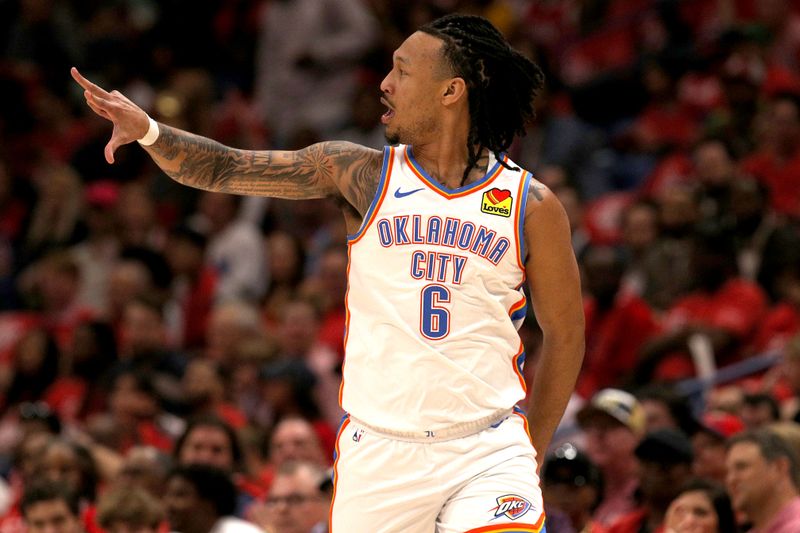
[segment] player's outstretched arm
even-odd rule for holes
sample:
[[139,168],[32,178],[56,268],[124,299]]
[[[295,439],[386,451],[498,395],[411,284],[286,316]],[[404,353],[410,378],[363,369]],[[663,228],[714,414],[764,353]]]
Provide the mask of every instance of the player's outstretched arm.
[[528,254],[526,269],[534,311],[543,333],[543,342],[535,373],[533,385],[529,395],[528,416],[531,435],[541,463],[571,395],[582,364],[584,352],[584,317],[579,273],[572,247],[568,220],[563,208],[552,192],[537,182],[533,182],[527,203],[524,232]]
[[[234,149],[207,138],[164,125],[159,123],[159,136],[154,144],[144,147],[159,167],[170,177],[183,184],[201,189],[231,193],[297,199],[341,197],[361,213],[365,213],[377,187],[382,161],[382,152],[346,142],[336,141],[319,143],[297,151],[258,151]],[[70,73],[83,90],[88,105],[95,113],[113,122],[113,133],[104,151],[107,162],[113,163],[115,149],[142,138],[148,132],[149,120],[146,113],[118,91],[108,92],[85,78],[74,67]]]

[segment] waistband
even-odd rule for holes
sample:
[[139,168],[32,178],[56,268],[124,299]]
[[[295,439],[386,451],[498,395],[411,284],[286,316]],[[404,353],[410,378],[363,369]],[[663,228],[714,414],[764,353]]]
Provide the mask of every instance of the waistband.
[[359,426],[372,433],[391,439],[412,442],[439,442],[461,438],[475,434],[492,427],[496,427],[506,419],[513,414],[513,409],[503,409],[485,417],[477,420],[440,429],[403,432],[372,426],[350,415],[349,417],[352,424]]

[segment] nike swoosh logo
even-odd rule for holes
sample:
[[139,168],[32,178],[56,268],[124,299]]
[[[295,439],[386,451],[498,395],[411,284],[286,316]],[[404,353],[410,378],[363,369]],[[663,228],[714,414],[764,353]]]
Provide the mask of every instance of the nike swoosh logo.
[[402,198],[413,194],[420,191],[424,190],[424,188],[421,188],[404,192],[401,192],[400,188],[398,186],[398,189],[394,192],[394,196],[397,198]]

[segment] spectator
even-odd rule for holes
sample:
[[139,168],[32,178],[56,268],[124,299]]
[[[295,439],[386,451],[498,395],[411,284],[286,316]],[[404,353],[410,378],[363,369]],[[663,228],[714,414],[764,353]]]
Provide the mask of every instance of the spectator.
[[264,301],[263,307],[264,321],[271,330],[276,328],[281,318],[284,306],[296,298],[304,274],[306,251],[303,244],[299,238],[287,232],[277,230],[267,236],[265,245],[269,262],[270,281]]
[[641,200],[633,203],[623,210],[621,217],[621,231],[622,247],[627,257],[627,268],[622,283],[622,290],[641,296],[644,294],[646,282],[645,263],[647,255],[657,241],[659,234],[658,207],[653,201]]
[[692,467],[694,476],[711,480],[720,483],[724,483],[727,471],[726,464],[726,441],[730,438],[744,430],[746,426],[738,416],[722,411],[710,411],[702,415],[697,429],[691,437],[694,454],[694,459]]
[[[341,384],[341,359],[333,347],[320,341],[320,316],[318,310],[311,301],[304,299],[295,299],[287,304],[283,310],[283,316],[278,333],[280,357],[301,361],[313,373],[316,383],[314,395],[321,414],[331,427],[336,427],[344,414],[338,404],[339,391]],[[341,323],[340,331],[344,331],[344,323]]]
[[3,404],[6,409],[18,405],[22,402],[32,402],[41,398],[47,389],[56,380],[59,369],[59,349],[54,338],[43,329],[36,328],[30,331],[19,340],[14,351],[13,366],[10,370],[10,380],[4,392]]
[[686,483],[679,491],[675,499],[671,502],[666,514],[665,523],[665,533],[723,533],[728,532],[735,533],[737,529],[734,515],[729,497],[722,486],[698,477]]
[[169,337],[178,346],[185,350],[196,350],[204,345],[218,280],[218,276],[214,268],[205,263],[206,244],[207,240],[205,236],[187,226],[180,226],[170,233],[165,251],[165,256],[172,273],[172,284],[170,288],[170,300],[168,307],[171,312],[169,321],[170,332]]
[[643,347],[637,381],[644,384],[654,376],[664,379],[685,377],[695,375],[694,363],[687,360],[693,338],[702,338],[710,347],[712,364],[723,365],[737,360],[743,353],[742,347],[752,340],[758,324],[766,310],[766,295],[756,284],[738,277],[735,265],[735,250],[730,236],[718,228],[711,227],[698,232],[694,238],[692,250],[692,273],[698,287],[672,304],[664,319],[664,333],[653,338]]
[[584,298],[584,311],[586,318],[586,348],[583,367],[575,390],[587,399],[600,389],[615,386],[624,386],[630,382],[636,365],[639,351],[647,340],[659,331],[655,317],[646,302],[635,294],[621,292],[621,284],[625,269],[624,259],[618,251],[609,247],[591,246],[585,251],[581,261],[584,279],[584,286],[587,294]]
[[84,199],[86,206],[84,216],[88,236],[69,250],[80,271],[80,290],[77,298],[80,304],[98,314],[106,313],[108,305],[108,287],[110,271],[118,256],[120,249],[120,241],[117,231],[115,213],[119,195],[118,184],[104,180],[92,183],[85,188]]
[[185,370],[186,362],[184,355],[168,346],[166,342],[166,327],[162,302],[157,297],[149,295],[137,298],[125,306],[121,325],[119,349],[120,362],[112,371],[118,372],[131,370],[148,374],[159,397],[167,406],[174,407],[178,399],[178,383]]
[[588,404],[577,413],[577,420],[585,434],[585,450],[588,457],[600,469],[604,482],[604,492],[603,497],[593,515],[593,520],[603,526],[607,526],[622,515],[634,510],[636,502],[635,494],[638,487],[638,463],[633,453],[645,430],[645,415],[641,406],[634,396],[627,392],[617,389],[603,389],[594,395]]
[[65,484],[51,481],[41,481],[28,487],[23,495],[20,506],[29,533],[81,533],[85,531],[81,523],[78,498]]
[[326,531],[325,526],[331,501],[330,496],[324,490],[328,474],[317,462],[285,462],[279,468],[263,506],[253,509],[254,520],[268,533],[315,533],[319,531]]
[[674,388],[661,384],[654,384],[643,387],[634,394],[644,409],[646,420],[646,430],[650,432],[660,429],[677,429],[689,436],[696,430],[697,425],[687,398],[679,394]]
[[246,510],[260,491],[258,486],[250,486],[250,474],[246,469],[242,447],[235,431],[228,423],[213,415],[207,415],[191,419],[182,435],[176,441],[173,455],[178,465],[208,465],[228,473],[238,488],[234,511],[237,516],[243,516]]
[[797,176],[800,163],[800,97],[794,94],[784,93],[775,96],[770,100],[767,119],[770,125],[754,153],[741,162],[743,169],[763,183],[770,192],[770,204],[775,211],[783,215],[794,218],[800,217],[800,188]]
[[168,477],[164,499],[169,526],[172,531],[186,533],[261,533],[260,529],[250,523],[233,516],[236,508],[237,491],[227,471],[205,464],[193,464],[174,468]]
[[[355,0],[338,1],[301,0],[291,3],[271,1],[261,23],[256,61],[255,94],[279,147],[286,147],[290,139],[303,129],[308,128],[327,134],[344,125],[356,87],[355,67],[377,37],[377,24],[362,2]],[[287,35],[286,28],[304,28]]]
[[172,465],[171,457],[152,446],[135,446],[126,453],[115,478],[112,482],[112,486],[123,489],[131,489],[135,488],[145,490],[153,497],[158,500],[162,498],[166,482],[167,475]]
[[90,321],[79,324],[75,329],[72,340],[62,359],[61,374],[50,386],[44,394],[45,401],[65,422],[72,423],[82,420],[101,411],[106,401],[106,385],[111,367],[117,363],[117,347],[113,329],[108,323],[97,321]]
[[668,309],[676,299],[687,292],[691,285],[690,259],[691,253],[691,243],[694,227],[700,216],[700,208],[693,190],[685,185],[676,184],[666,188],[657,195],[656,202],[658,208],[659,236],[644,256],[641,262],[642,273],[644,280],[643,297],[655,309],[661,311]]
[[603,483],[599,469],[593,464],[585,454],[579,451],[572,445],[568,443],[559,447],[555,452],[545,459],[542,468],[543,495],[546,502],[567,515],[575,532],[588,533],[599,532],[604,530],[592,521],[592,515],[603,496]]
[[96,464],[88,449],[74,442],[61,438],[53,438],[47,445],[42,454],[38,475],[54,483],[64,483],[80,500],[83,506],[94,504],[97,493],[99,478]]
[[323,467],[329,466],[331,456],[326,453],[321,444],[319,435],[312,423],[305,419],[297,417],[287,417],[278,422],[273,429],[269,442],[268,462],[259,474],[259,480],[266,487],[271,487],[276,472],[285,464],[291,462],[308,462],[317,464]]
[[632,533],[644,531],[649,532],[657,531],[662,527],[669,505],[677,495],[678,488],[689,480],[693,456],[691,445],[687,437],[680,430],[662,429],[647,434],[636,448],[635,453],[640,462],[639,479],[641,502],[639,508],[621,517],[607,529],[607,533]]
[[200,197],[198,205],[197,229],[201,231],[205,230],[209,238],[206,250],[206,262],[214,267],[219,277],[215,295],[216,301],[221,302],[236,300],[256,302],[264,295],[268,281],[268,275],[265,257],[262,251],[262,237],[254,224],[238,216],[240,201],[239,197],[223,193],[203,192]]
[[744,395],[744,405],[741,412],[741,417],[747,429],[758,429],[773,422],[780,420],[780,410],[776,399],[768,393],[752,393]]
[[122,369],[111,378],[108,397],[108,411],[91,417],[87,422],[87,430],[96,443],[104,445],[122,455],[135,445],[151,445],[163,450],[170,450],[172,439],[167,429],[159,404],[159,397],[154,387],[153,378],[145,371],[129,369]]
[[98,521],[101,527],[108,533],[159,533],[164,515],[162,505],[154,496],[141,487],[124,487],[106,493],[101,497],[98,506]]
[[268,406],[272,409],[275,424],[286,418],[297,417],[303,418],[311,422],[319,436],[323,448],[327,454],[332,456],[335,439],[335,434],[331,423],[323,418],[316,395],[316,377],[301,360],[278,360],[265,367],[262,371],[262,394]]
[[212,309],[205,332],[206,338],[205,356],[215,362],[228,371],[234,371],[233,364],[237,347],[240,342],[257,338],[263,332],[257,308],[253,305],[242,301],[231,301],[215,305]]
[[228,388],[219,365],[206,359],[195,359],[188,364],[181,383],[181,388],[183,395],[185,412],[190,417],[197,417],[205,415],[217,416],[235,429],[240,429],[246,425],[247,421],[243,412],[236,406],[227,400],[226,396]]
[[781,438],[766,429],[744,432],[729,440],[727,446],[727,471],[726,483],[734,509],[743,515],[751,526],[751,533],[792,533],[800,530],[800,492],[798,492],[798,482],[800,475],[797,458],[793,451]]

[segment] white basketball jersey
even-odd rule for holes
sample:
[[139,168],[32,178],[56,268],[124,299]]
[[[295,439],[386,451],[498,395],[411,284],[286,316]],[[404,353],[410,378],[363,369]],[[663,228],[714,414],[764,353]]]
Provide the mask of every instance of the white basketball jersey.
[[506,169],[491,156],[488,173],[483,179],[453,191],[429,177],[414,159],[411,146],[386,147],[378,191],[357,234],[348,237],[349,256],[345,358],[340,398],[343,409],[365,424],[395,432],[419,433],[467,426],[512,408],[526,393],[521,371],[525,355],[517,329],[525,316],[523,215],[531,176],[527,171]]

